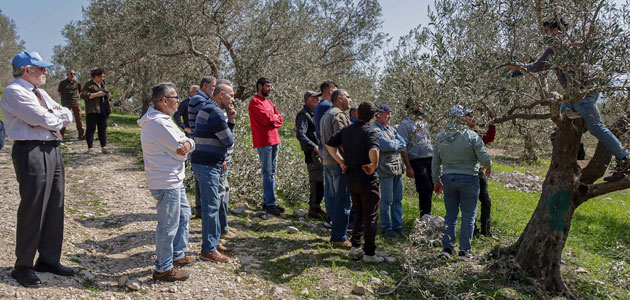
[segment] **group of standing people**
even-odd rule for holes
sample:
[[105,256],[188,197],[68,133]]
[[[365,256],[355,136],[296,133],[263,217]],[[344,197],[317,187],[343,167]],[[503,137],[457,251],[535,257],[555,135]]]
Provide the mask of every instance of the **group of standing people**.
[[[423,118],[422,102],[407,101],[407,116],[397,128],[390,125],[392,109],[386,103],[376,107],[371,101],[362,102],[352,111],[350,94],[329,80],[321,84],[319,93],[308,91],[304,96],[304,106],[296,118],[296,135],[302,148],[309,173],[309,216],[325,219],[332,226],[330,241],[333,246],[349,250],[348,257],[375,264],[384,261],[375,252],[375,241],[380,211],[381,231],[393,237],[402,234],[402,174],[414,179],[419,199],[420,215],[430,214],[432,193],[443,193],[446,212],[441,256],[449,257],[454,253],[457,219],[461,209],[461,224],[458,256],[470,259],[478,198],[482,204],[480,233],[490,235],[490,199],[487,189],[487,178],[491,173],[492,162],[484,146],[494,139],[495,129],[492,122],[485,133],[476,131],[473,111],[456,104],[448,113],[449,123],[431,142],[429,126]],[[156,252],[154,279],[169,281],[185,280],[190,276],[182,267],[193,264],[196,258],[185,254],[188,243],[188,224],[191,214],[183,182],[187,160],[191,163],[196,182],[196,216],[202,219],[202,241],[200,259],[225,263],[232,249],[218,243],[222,234],[228,234],[227,211],[229,196],[228,172],[234,147],[235,110],[233,85],[229,80],[203,77],[199,86],[191,86],[189,99],[180,103],[175,85],[167,82],[158,84],[152,88],[152,107],[140,118],[142,148],[150,193],[157,201]],[[14,81],[5,88],[0,104],[4,122],[0,122],[0,147],[3,147],[3,129],[13,142],[11,154],[19,188],[20,204],[17,210],[15,265],[10,275],[25,287],[38,287],[42,284],[35,272],[48,272],[63,276],[73,276],[76,271],[60,263],[63,235],[65,174],[60,146],[64,127],[76,120],[80,140],[85,137],[91,154],[94,134],[97,128],[102,152],[108,153],[106,138],[107,118],[111,112],[110,93],[105,89],[103,68],[91,69],[92,79],[82,87],[76,82],[74,70],[68,70],[68,78],[60,83],[58,90],[63,105],[59,105],[41,88],[52,64],[43,60],[37,52],[21,51],[12,60]],[[256,82],[256,95],[249,102],[248,110],[254,147],[258,153],[262,171],[263,209],[272,215],[281,215],[285,210],[275,198],[275,175],[280,142],[278,130],[285,121],[269,97],[272,87],[271,81],[263,77]],[[617,159],[615,171],[603,180],[612,182],[630,178],[630,157],[619,141],[604,125],[595,102],[600,94],[590,94],[576,103],[563,103],[562,112],[573,111],[583,118],[587,128]],[[553,68],[562,87],[567,90],[569,84],[565,72],[549,64],[549,58],[564,49],[559,45],[551,45],[535,63],[507,65],[513,71],[539,72]],[[553,19],[542,24],[547,35],[557,38],[567,26],[562,20]],[[86,131],[82,128],[79,98],[86,102]],[[354,207],[354,216],[351,238],[346,235]],[[174,114],[181,129],[172,120]],[[326,211],[321,208],[322,197]]]
[[[464,239],[469,230],[472,239],[477,199],[482,203],[481,226],[474,229],[484,235],[490,235],[490,208],[491,202],[487,188],[487,180],[480,168],[480,163],[489,170],[490,160],[482,145],[494,140],[495,128],[491,122],[486,133],[472,131],[476,124],[472,111],[458,106],[458,114],[452,113],[452,123],[467,131],[457,132],[480,136],[481,148],[476,150],[477,144],[470,144],[470,149],[456,149],[450,153],[454,155],[455,161],[448,157],[442,158],[451,146],[439,139],[438,147],[435,151],[431,141],[429,124],[423,119],[422,103],[408,99],[406,105],[407,115],[397,128],[391,125],[392,109],[387,103],[376,106],[370,102],[364,102],[354,108],[349,93],[330,81],[325,81],[320,86],[320,92],[308,91],[304,94],[304,105],[296,117],[296,137],[300,143],[308,169],[310,190],[309,205],[309,217],[324,218],[332,222],[330,242],[333,246],[349,250],[349,256],[354,259],[362,259],[367,262],[380,262],[384,259],[375,255],[375,239],[379,217],[381,232],[393,238],[403,235],[402,221],[403,173],[414,180],[419,199],[420,215],[430,214],[433,192],[443,192],[441,173],[474,177],[478,184],[469,188],[477,194],[466,195],[466,203],[470,209],[466,211]],[[460,199],[458,193],[448,193],[446,197],[452,200],[453,205],[447,206],[447,228],[444,249],[452,249]],[[345,236],[352,210],[356,211],[351,239]],[[326,208],[326,213],[321,208],[322,197]],[[450,192],[453,187],[448,183],[446,190]],[[462,249],[469,251],[469,247],[464,244]]]
[[[107,120],[112,111],[110,102],[111,94],[105,87],[105,70],[97,66],[90,71],[91,79],[82,86],[76,79],[76,72],[72,69],[67,70],[67,78],[60,82],[57,89],[62,105],[72,111],[78,133],[78,139],[81,140],[85,139],[88,147],[87,153],[94,153],[93,145],[94,135],[98,128],[98,137],[102,153],[107,154],[112,153],[107,147]],[[80,101],[82,98],[85,102],[86,118],[86,129],[83,128],[82,115]],[[65,126],[60,132],[63,137],[65,132]]]

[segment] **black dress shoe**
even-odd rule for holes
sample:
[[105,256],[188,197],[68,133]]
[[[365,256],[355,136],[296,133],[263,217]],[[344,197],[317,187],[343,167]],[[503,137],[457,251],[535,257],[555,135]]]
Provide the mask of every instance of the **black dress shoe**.
[[11,272],[11,276],[20,284],[25,287],[40,287],[41,283],[40,279],[36,276],[32,268],[28,267],[17,267]]
[[34,265],[34,270],[38,272],[47,272],[62,276],[73,276],[75,273],[73,269],[68,267],[65,267],[59,263],[55,266],[52,266],[48,264],[40,262],[37,262],[35,266]]

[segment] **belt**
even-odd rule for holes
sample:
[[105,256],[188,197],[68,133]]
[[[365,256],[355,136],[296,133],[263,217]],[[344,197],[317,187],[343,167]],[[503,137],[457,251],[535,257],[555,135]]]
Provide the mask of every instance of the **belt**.
[[47,146],[51,146],[56,147],[60,145],[60,141],[55,140],[51,141],[33,140],[17,140],[19,141],[14,141],[14,145],[28,145]]

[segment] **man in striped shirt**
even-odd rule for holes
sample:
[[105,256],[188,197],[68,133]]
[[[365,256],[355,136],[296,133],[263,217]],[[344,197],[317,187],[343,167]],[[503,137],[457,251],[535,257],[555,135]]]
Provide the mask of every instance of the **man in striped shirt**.
[[[188,133],[190,138],[194,138],[195,123],[198,112],[203,106],[206,103],[210,100],[214,90],[216,82],[216,78],[211,76],[206,76],[201,79],[200,87],[196,94],[190,97],[188,101],[188,123],[187,125],[190,129]],[[195,209],[194,211],[196,220],[197,219],[201,218],[201,207],[199,185],[198,179],[195,176]]]
[[200,109],[195,119],[194,138],[196,149],[191,156],[192,168],[199,183],[201,195],[202,227],[202,247],[199,259],[217,262],[226,262],[230,259],[224,254],[233,250],[219,244],[221,233],[219,218],[219,212],[221,204],[220,189],[221,174],[224,170],[223,164],[229,149],[233,146],[234,140],[233,131],[236,112],[233,108],[234,98],[234,92],[231,86],[222,83],[213,90],[213,98]]

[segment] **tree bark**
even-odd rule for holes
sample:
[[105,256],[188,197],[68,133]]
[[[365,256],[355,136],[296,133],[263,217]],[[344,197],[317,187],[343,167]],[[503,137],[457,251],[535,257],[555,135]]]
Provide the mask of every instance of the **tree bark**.
[[577,155],[584,126],[582,119],[571,120],[563,117],[557,131],[552,140],[553,149],[551,164],[544,182],[540,199],[532,217],[516,244],[517,253],[516,260],[522,269],[535,278],[539,279],[544,288],[549,291],[570,296],[570,292],[563,281],[560,267],[562,253],[570,228],[572,218],[575,210],[585,200],[587,188],[579,182],[580,168],[577,162]]

